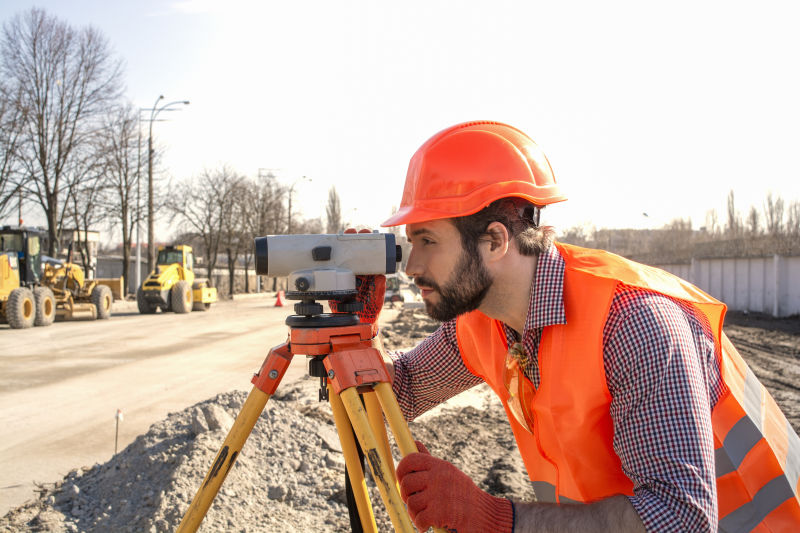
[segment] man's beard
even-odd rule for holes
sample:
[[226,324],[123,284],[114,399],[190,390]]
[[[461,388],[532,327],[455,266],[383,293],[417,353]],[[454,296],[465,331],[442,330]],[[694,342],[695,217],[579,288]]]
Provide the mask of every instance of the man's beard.
[[478,255],[463,251],[452,277],[441,287],[431,279],[420,277],[414,279],[415,283],[430,288],[439,293],[440,300],[436,305],[426,299],[425,303],[427,313],[435,320],[443,322],[448,321],[460,315],[478,309],[492,284],[492,279],[488,271]]

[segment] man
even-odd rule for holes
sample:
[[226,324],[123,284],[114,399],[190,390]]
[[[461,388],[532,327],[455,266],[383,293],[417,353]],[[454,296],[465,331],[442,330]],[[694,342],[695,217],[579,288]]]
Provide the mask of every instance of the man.
[[721,332],[725,306],[689,284],[662,271],[634,263],[607,253],[554,243],[551,229],[539,226],[539,211],[546,205],[564,200],[545,156],[525,134],[506,124],[474,121],[449,128],[429,139],[411,159],[400,210],[382,225],[405,225],[412,249],[406,270],[421,290],[429,314],[444,324],[419,346],[393,361],[393,389],[408,420],[476,384],[487,382],[501,399],[536,493],[537,502],[513,502],[486,494],[452,465],[427,453],[424,447],[400,461],[397,470],[402,496],[418,529],[434,526],[460,531],[700,531],[799,530],[800,439]]

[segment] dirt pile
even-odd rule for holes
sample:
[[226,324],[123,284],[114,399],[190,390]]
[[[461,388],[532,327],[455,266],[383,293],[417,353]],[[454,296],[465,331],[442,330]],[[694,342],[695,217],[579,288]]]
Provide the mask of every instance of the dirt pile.
[[382,326],[381,331],[384,346],[390,350],[403,350],[414,346],[420,342],[439,327],[439,323],[431,319],[427,314],[424,307],[406,307],[401,310],[390,324]]
[[[41,487],[40,498],[12,511],[0,520],[0,532],[39,531],[134,532],[174,532],[246,397],[245,393],[226,393],[166,417],[105,464],[74,470],[55,485]],[[200,531],[282,532],[303,531],[349,531],[349,521],[344,494],[344,463],[328,405],[317,401],[318,383],[310,378],[283,388],[270,400],[202,525]],[[468,393],[472,405],[437,409],[410,425],[413,435],[435,455],[447,459],[467,473],[481,487],[496,495],[527,499],[534,497],[502,408],[487,387],[481,386]],[[762,317],[732,316],[724,328],[758,376],[770,390],[796,429],[800,426],[800,329],[795,322],[771,322]],[[390,324],[383,328],[385,343],[391,350],[415,345],[437,326],[419,309],[406,309]],[[380,531],[392,529],[374,484],[368,481]]]
[[[174,532],[247,395],[240,392],[221,395],[181,412],[171,414],[107,463],[73,471],[53,487],[43,487],[39,499],[9,513],[0,522],[0,531]],[[344,462],[328,406],[316,402],[316,385],[309,380],[270,400],[203,523],[200,531],[284,532],[291,531],[349,531],[349,521],[344,492]],[[485,412],[469,407],[449,415],[443,414],[412,425],[412,433],[437,455],[447,457],[471,475],[484,488],[496,494],[524,494],[526,487],[524,470],[515,448],[501,409],[497,403]],[[370,479],[371,495],[380,531],[389,531],[392,527]]]
[[[0,520],[0,531],[174,532],[247,396],[238,392],[219,395],[160,421],[105,464],[74,470],[54,486],[43,486],[38,499],[12,511]],[[202,525],[199,531],[285,532],[292,531],[349,531],[350,527],[344,492],[344,462],[328,404],[317,402],[318,383],[310,378],[277,391],[266,407]],[[473,392],[477,407],[437,410],[436,414],[411,424],[412,435],[426,444],[432,454],[449,459],[491,494],[533,498],[533,494],[502,409],[486,386]],[[385,329],[395,346],[412,346],[426,333],[414,325],[418,311],[410,311]],[[391,531],[391,525],[374,484],[368,479],[379,531]],[[426,330],[436,327],[426,319]]]

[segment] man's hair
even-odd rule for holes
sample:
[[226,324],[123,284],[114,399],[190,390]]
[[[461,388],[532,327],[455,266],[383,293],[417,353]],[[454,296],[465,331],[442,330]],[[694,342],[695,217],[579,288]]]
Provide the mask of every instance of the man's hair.
[[496,200],[480,211],[471,215],[451,219],[461,235],[462,244],[467,252],[476,254],[479,239],[487,234],[488,226],[493,222],[499,222],[506,227],[520,254],[528,256],[538,255],[547,250],[552,244],[555,232],[551,226],[539,226],[539,207],[532,204],[521,198],[510,197]]

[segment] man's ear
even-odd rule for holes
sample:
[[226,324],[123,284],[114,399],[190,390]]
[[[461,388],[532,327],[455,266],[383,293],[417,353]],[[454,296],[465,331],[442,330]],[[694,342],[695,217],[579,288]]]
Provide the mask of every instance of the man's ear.
[[488,238],[488,254],[486,258],[487,261],[496,260],[505,256],[509,249],[510,245],[510,235],[507,228],[499,222],[496,221],[489,224],[486,231]]

